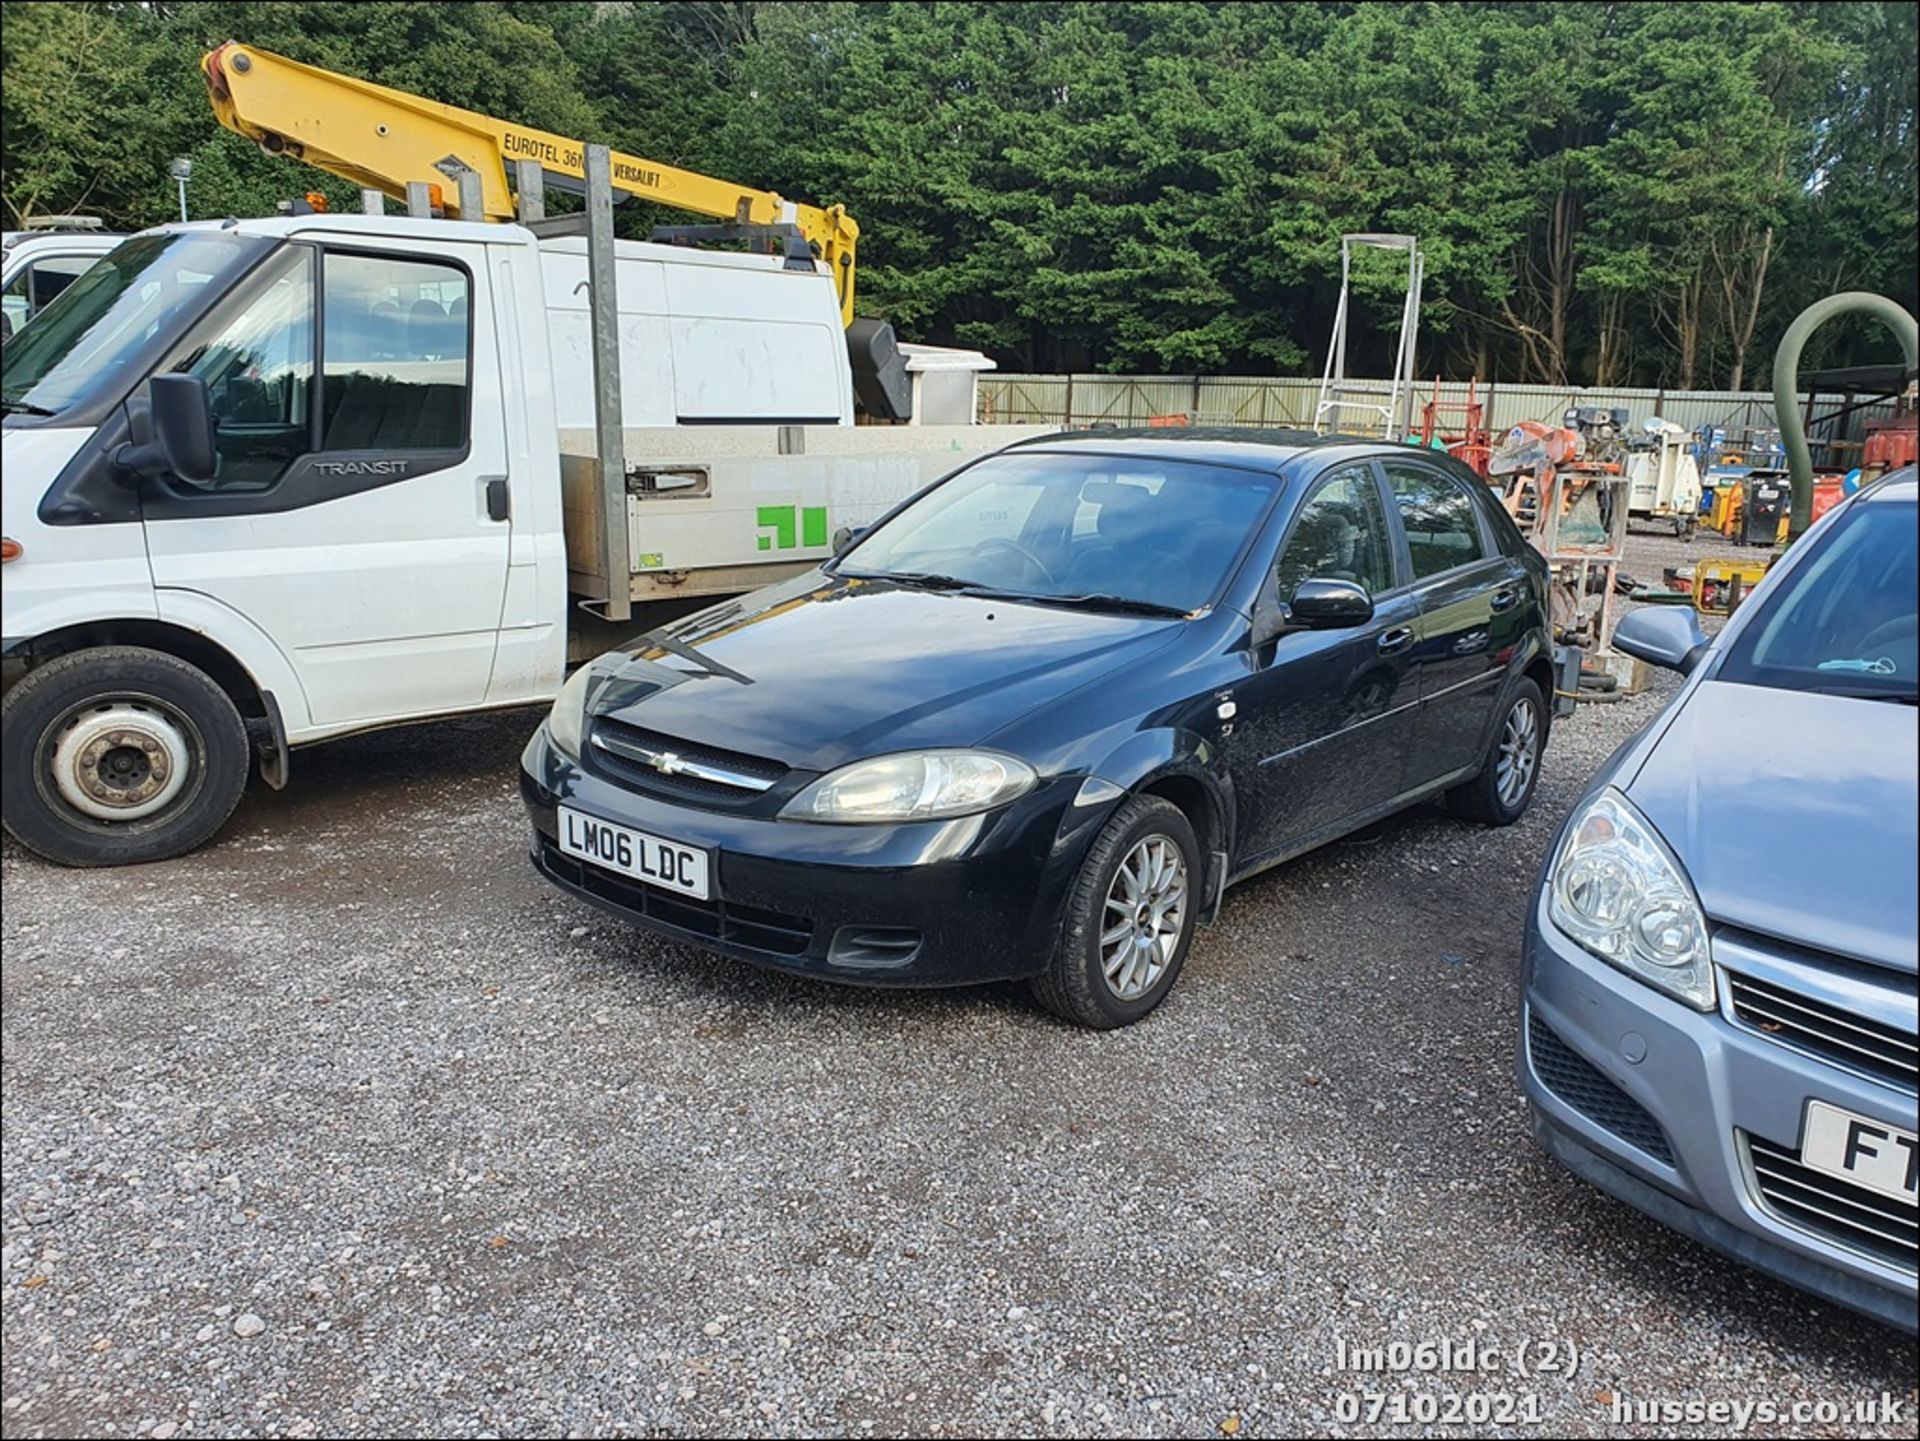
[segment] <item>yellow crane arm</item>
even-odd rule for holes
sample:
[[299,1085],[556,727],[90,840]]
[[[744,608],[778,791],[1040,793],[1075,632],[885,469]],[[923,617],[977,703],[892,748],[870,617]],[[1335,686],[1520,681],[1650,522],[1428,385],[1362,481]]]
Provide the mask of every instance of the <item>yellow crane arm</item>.
[[[407,181],[438,183],[449,196],[448,213],[457,213],[456,189],[438,165],[451,156],[480,176],[484,215],[462,219],[513,220],[515,213],[505,162],[533,161],[550,171],[584,180],[584,144],[287,59],[253,47],[229,43],[210,52],[200,61],[219,123],[274,153],[295,157],[359,186],[405,201]],[[832,271],[845,323],[851,323],[858,225],[841,206],[817,207],[616,151],[611,158],[614,188],[666,206],[743,225],[792,224]]]

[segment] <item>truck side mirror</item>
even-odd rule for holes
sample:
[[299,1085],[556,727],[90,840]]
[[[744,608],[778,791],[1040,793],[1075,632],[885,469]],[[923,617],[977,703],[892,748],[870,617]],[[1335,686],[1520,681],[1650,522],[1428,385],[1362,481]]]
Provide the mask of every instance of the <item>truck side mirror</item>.
[[215,478],[217,462],[210,398],[205,380],[191,374],[167,374],[153,376],[148,383],[150,442],[120,447],[114,458],[116,465],[142,476],[169,474],[187,482],[202,483]]

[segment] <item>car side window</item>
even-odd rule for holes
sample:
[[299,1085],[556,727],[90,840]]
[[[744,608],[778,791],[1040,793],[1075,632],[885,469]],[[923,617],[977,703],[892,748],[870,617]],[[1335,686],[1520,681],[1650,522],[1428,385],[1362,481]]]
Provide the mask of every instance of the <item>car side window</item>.
[[1382,462],[1400,514],[1416,581],[1487,557],[1489,553],[1471,495],[1458,479],[1423,465],[1392,459]]
[[1277,564],[1277,598],[1289,604],[1301,583],[1310,579],[1341,579],[1359,583],[1372,597],[1392,588],[1393,576],[1385,516],[1371,467],[1364,463],[1341,468],[1319,482],[1301,507]]
[[466,272],[452,265],[404,258],[330,253],[325,262],[322,450],[453,450],[465,444],[469,387],[469,284]]
[[[298,459],[316,451],[447,451],[466,444],[469,383],[468,275],[459,267],[433,261],[332,253],[321,261],[310,247],[292,247],[279,261],[259,294],[213,338],[193,347],[174,368],[205,379],[215,425],[216,474],[196,489],[219,494],[270,491]],[[314,382],[315,267],[322,268],[322,383],[316,395]]]

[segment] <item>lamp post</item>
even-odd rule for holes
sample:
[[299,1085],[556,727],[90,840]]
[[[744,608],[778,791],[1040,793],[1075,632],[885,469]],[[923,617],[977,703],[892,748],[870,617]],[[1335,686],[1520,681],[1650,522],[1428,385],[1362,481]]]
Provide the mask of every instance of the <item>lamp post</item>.
[[187,183],[192,171],[192,161],[185,157],[177,157],[169,163],[168,173],[177,182],[181,223],[185,223],[188,219],[186,191]]

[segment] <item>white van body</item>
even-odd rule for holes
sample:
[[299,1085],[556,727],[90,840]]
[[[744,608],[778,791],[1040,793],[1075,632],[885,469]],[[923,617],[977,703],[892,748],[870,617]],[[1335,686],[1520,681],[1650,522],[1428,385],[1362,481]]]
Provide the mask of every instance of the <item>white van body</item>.
[[0,313],[4,313],[6,335],[12,336],[71,283],[120,243],[124,236],[95,230],[31,230],[5,233],[0,239]]

